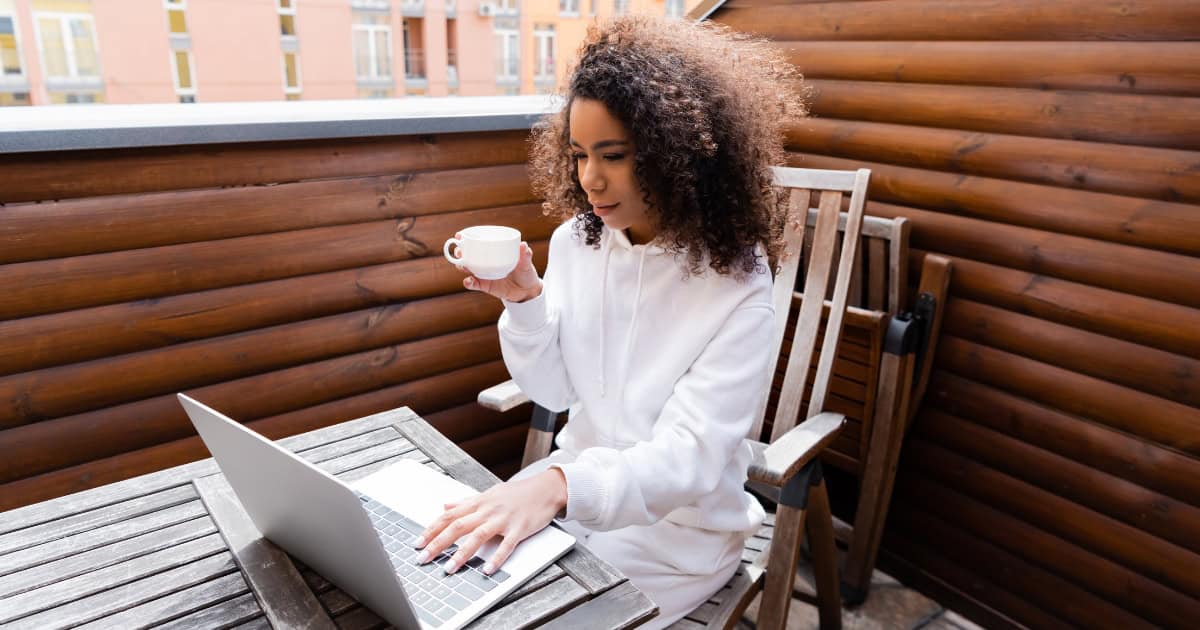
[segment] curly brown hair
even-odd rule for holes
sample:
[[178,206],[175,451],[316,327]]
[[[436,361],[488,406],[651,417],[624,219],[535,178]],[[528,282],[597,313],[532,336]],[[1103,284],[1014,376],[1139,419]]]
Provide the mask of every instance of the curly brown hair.
[[574,228],[588,244],[599,248],[602,220],[594,214],[579,180],[570,147],[569,118],[572,101],[580,97],[600,101],[629,131],[635,146],[634,169],[660,243],[670,252],[686,255],[688,273],[699,275],[706,264],[719,274],[763,271],[755,246],[762,243],[771,262],[780,258],[787,199],[773,184],[770,166],[784,163],[783,134],[786,123],[805,114],[800,75],[772,43],[713,24],[629,14],[590,26],[564,92],[565,107],[538,122],[531,137],[530,176],[535,192],[544,198],[544,213],[564,219],[575,216]]

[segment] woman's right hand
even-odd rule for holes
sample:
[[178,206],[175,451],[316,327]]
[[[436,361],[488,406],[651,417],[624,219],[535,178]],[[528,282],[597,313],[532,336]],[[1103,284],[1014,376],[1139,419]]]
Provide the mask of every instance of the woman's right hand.
[[[464,287],[470,290],[483,292],[498,298],[512,302],[523,302],[539,296],[542,290],[542,282],[532,262],[532,250],[526,242],[522,241],[520,245],[520,253],[517,265],[505,278],[494,280],[480,279],[471,274],[463,280]],[[470,270],[463,265],[460,269],[469,274]],[[461,234],[456,234],[454,238],[461,238]]]

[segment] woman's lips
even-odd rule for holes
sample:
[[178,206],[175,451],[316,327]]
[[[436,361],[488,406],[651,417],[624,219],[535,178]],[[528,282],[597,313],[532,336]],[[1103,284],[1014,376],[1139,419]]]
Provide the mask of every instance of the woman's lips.
[[602,218],[611,213],[613,209],[619,205],[619,203],[614,203],[614,204],[602,206],[600,205],[593,205],[593,211],[597,216]]

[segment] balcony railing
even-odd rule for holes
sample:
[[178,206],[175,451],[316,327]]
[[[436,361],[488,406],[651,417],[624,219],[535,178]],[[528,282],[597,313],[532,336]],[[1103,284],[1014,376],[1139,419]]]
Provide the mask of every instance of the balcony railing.
[[425,55],[424,50],[410,50],[404,51],[405,67],[405,75],[406,79],[424,79],[427,77],[425,63]]

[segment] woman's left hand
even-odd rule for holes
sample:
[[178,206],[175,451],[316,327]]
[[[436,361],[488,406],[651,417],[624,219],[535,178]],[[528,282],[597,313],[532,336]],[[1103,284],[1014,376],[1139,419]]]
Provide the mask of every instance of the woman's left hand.
[[567,503],[566,481],[560,469],[552,468],[534,476],[518,481],[497,484],[480,494],[460,502],[445,504],[446,511],[424,531],[417,544],[418,549],[425,548],[419,560],[423,564],[436,557],[453,543],[458,542],[458,550],[445,565],[446,572],[454,572],[475,554],[482,545],[496,536],[503,538],[496,551],[483,567],[484,572],[489,575],[502,566],[519,542],[544,528]]

